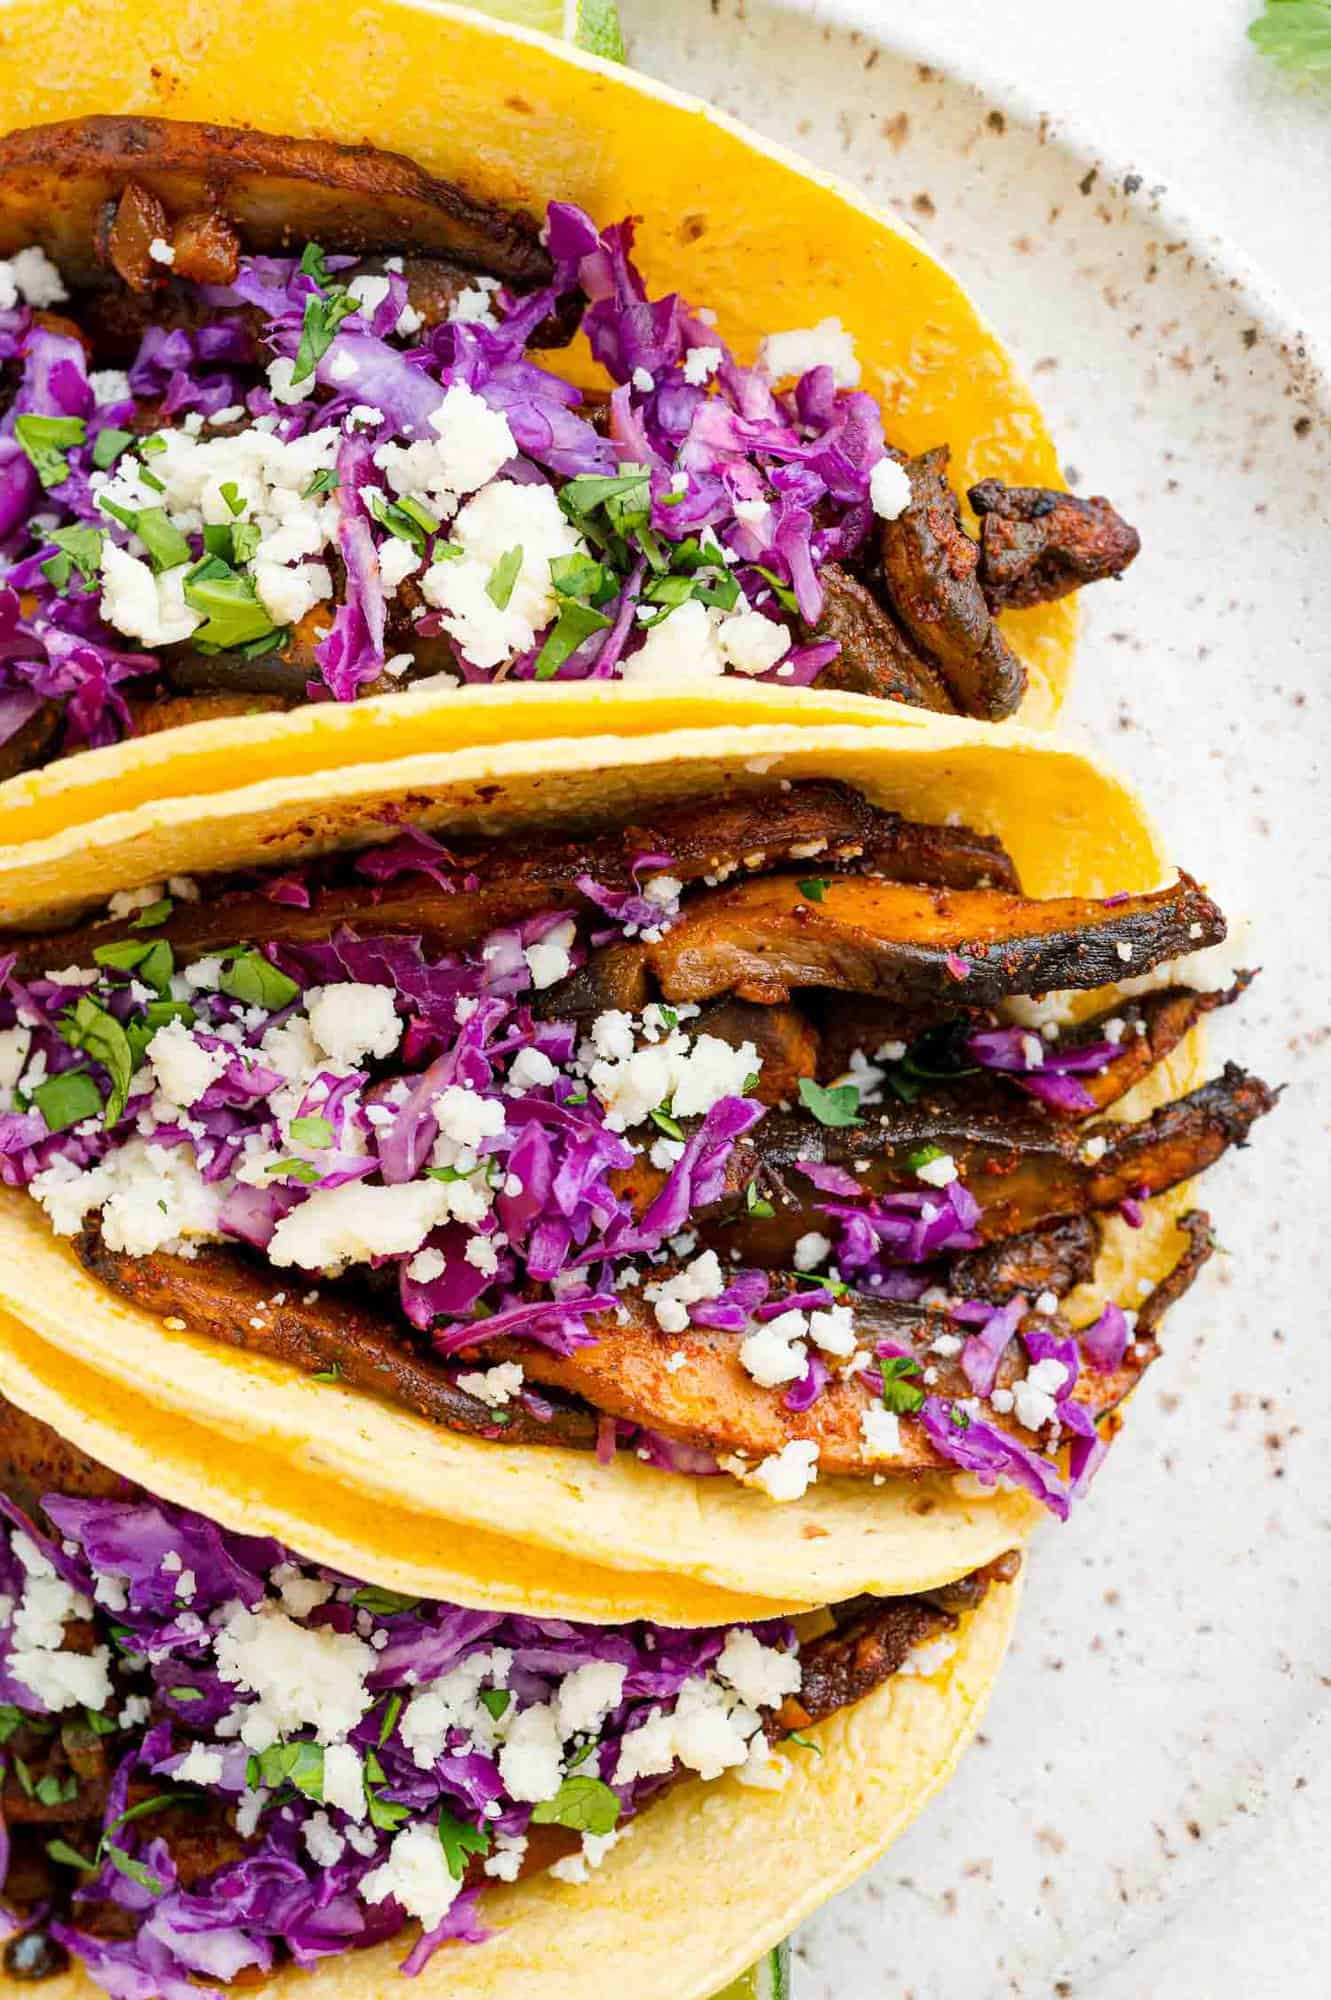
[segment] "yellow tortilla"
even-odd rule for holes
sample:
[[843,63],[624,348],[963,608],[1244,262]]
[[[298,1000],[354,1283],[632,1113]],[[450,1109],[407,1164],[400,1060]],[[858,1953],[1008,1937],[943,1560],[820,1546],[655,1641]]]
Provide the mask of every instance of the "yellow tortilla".
[[[856,340],[865,387],[882,399],[890,438],[909,452],[948,442],[959,490],[985,475],[1021,484],[1062,485],[1056,454],[1036,401],[995,333],[950,272],[908,227],[840,180],[679,92],[534,33],[500,26],[457,7],[377,0],[341,10],[316,0],[277,0],[261,9],[220,9],[205,0],[140,0],[129,10],[87,0],[54,9],[41,0],[0,4],[0,130],[98,112],[141,113],[263,127],[271,132],[369,142],[401,152],[479,195],[539,212],[551,197],[580,202],[602,223],[640,216],[638,251],[649,286],[709,306],[742,359],[752,360],[761,335],[838,317]],[[5,840],[27,842],[154,799],[229,789],[242,758],[255,775],[332,769],[339,763],[449,748],[487,729],[484,689],[433,696],[374,698],[348,712],[326,703],[280,718],[210,722],[74,760],[0,785]],[[1023,719],[1038,727],[1054,719],[1068,677],[1078,621],[1073,597],[1004,617],[1004,630],[1031,669]],[[831,722],[862,709],[866,723],[890,705],[853,697],[725,684],[711,698],[722,721],[746,720],[754,710]],[[610,686],[602,729],[667,728],[676,703],[670,691],[648,691],[636,714],[617,708],[624,690]],[[602,379],[581,341],[550,364],[586,384]],[[501,691],[503,706],[523,707],[533,690]]]
[[[638,2000],[705,2000],[874,1862],[949,1778],[983,1716],[1015,1622],[1019,1585],[997,1588],[963,1624],[953,1656],[930,1677],[896,1676],[863,1700],[807,1733],[824,1755],[792,1749],[790,1779],[781,1791],[748,1790],[733,1779],[681,1785],[649,1808],[584,1886],[565,1885],[543,1876],[485,1892],[481,1920],[497,1933],[481,1947],[443,1947],[413,1984],[412,1991],[436,2000],[570,2000],[588,1990],[621,1992]],[[263,1989],[309,2000],[391,2000],[401,1992],[398,1968],[409,1946],[399,1942],[325,1961],[309,1973],[286,1968]],[[41,1987],[50,2000],[89,2000],[98,1991],[82,1972],[70,1972]]]
[[[626,1453],[604,1467],[590,1453],[490,1443],[453,1434],[409,1413],[179,1331],[113,1297],[83,1270],[28,1195],[7,1191],[0,1198],[0,1305],[59,1353],[143,1401],[145,1408],[231,1440],[232,1457],[210,1453],[216,1477],[244,1491],[251,1449],[292,1466],[292,1478],[348,1488],[369,1511],[381,1506],[437,1521],[440,1534],[507,1538],[514,1566],[506,1587],[521,1596],[539,1589],[543,1568],[553,1557],[626,1576],[628,1588],[660,1591],[663,1619],[685,1616],[671,1608],[677,1581],[791,1606],[924,1588],[983,1564],[1026,1532],[1043,1511],[1025,1495],[986,1491],[944,1476],[922,1481],[821,1480],[798,1502],[779,1505],[727,1478],[700,1480],[650,1469]],[[1155,887],[1166,873],[1156,834],[1125,786],[1080,753],[1029,732],[907,716],[874,730],[767,729],[694,731],[626,741],[582,735],[538,746],[506,744],[344,770],[319,785],[275,778],[205,803],[173,800],[128,814],[0,866],[0,906],[30,922],[70,912],[97,889],[280,859],[388,836],[405,822],[498,835],[641,815],[663,801],[704,796],[726,783],[754,787],[786,777],[836,777],[917,818],[958,817],[1009,845],[1030,893],[1099,895]],[[1135,1306],[1139,1279],[1158,1277],[1172,1260],[1172,1219],[1186,1198],[1181,1191],[1155,1204],[1141,1233],[1110,1223],[1096,1289]],[[1201,1051],[1194,1036],[1120,1107],[1134,1117],[1197,1081]],[[367,1550],[376,1548],[372,1510],[365,1525]]]

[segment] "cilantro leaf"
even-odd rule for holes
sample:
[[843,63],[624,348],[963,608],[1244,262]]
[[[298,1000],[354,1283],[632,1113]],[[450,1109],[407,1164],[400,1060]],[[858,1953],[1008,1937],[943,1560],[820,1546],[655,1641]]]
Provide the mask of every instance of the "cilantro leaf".
[[400,1593],[383,1587],[366,1586],[355,1593],[351,1601],[358,1607],[377,1615],[392,1615],[415,1610],[421,1602],[420,1598]]
[[126,448],[134,442],[134,433],[111,426],[106,426],[98,431],[93,441],[92,462],[95,469],[108,470],[122,454]]
[[502,611],[508,608],[523,563],[524,553],[522,546],[518,545],[507,551],[496,563],[486,584],[486,595],[498,610]]
[[1265,0],[1265,10],[1248,28],[1248,37],[1258,49],[1281,67],[1309,74],[1331,73],[1331,0]]
[[446,1806],[441,1806],[438,1818],[438,1833],[450,1877],[459,1882],[465,1874],[468,1856],[489,1854],[492,1839],[488,1830],[473,1827],[455,1817]]
[[316,1148],[326,1148],[332,1145],[334,1133],[331,1122],[324,1116],[313,1115],[294,1118],[288,1126],[289,1137],[296,1143]]
[[879,1359],[882,1388],[882,1403],[886,1409],[897,1414],[913,1414],[921,1408],[925,1399],[924,1390],[909,1378],[921,1376],[922,1372],[921,1364],[911,1356],[903,1355]]
[[100,530],[85,524],[53,529],[47,538],[54,544],[60,553],[41,564],[42,572],[57,589],[64,591],[73,569],[77,570],[84,584],[91,585],[98,577],[104,538]]
[[220,975],[221,991],[246,1005],[259,1006],[270,1012],[276,1012],[290,1005],[299,997],[300,987],[256,949],[237,951]]
[[862,1122],[859,1110],[859,1089],[851,1084],[823,1088],[810,1078],[800,1078],[799,1083],[800,1102],[824,1126],[835,1128],[849,1127]]
[[102,1108],[101,1092],[86,1069],[75,1069],[47,1078],[32,1090],[30,1097],[46,1123],[49,1132],[54,1134],[68,1129],[100,1113]]
[[206,620],[193,634],[194,643],[220,650],[233,650],[259,638],[267,639],[275,630],[273,620],[260,602],[248,577],[232,569],[220,556],[210,553],[188,570],[183,588],[184,602]]
[[104,1122],[108,1128],[119,1119],[125,1108],[135,1064],[132,1050],[124,1029],[111,1013],[84,994],[61,1018],[58,1029],[68,1045],[90,1055],[105,1068],[111,1080],[111,1093],[105,1107]]
[[805,899],[815,903],[823,902],[828,883],[827,878],[809,878],[797,880],[797,887],[800,893]]
[[613,620],[593,607],[572,601],[564,601],[558,620],[548,633],[534,667],[534,677],[539,680],[553,678],[564,663],[588,637],[597,631],[609,627]]
[[532,1813],[533,1823],[557,1824],[597,1836],[604,1836],[614,1829],[620,1813],[620,1801],[608,1785],[596,1778],[588,1776],[571,1776],[564,1779],[553,1799],[537,1804]]
[[291,378],[293,388],[314,375],[318,363],[327,351],[343,319],[359,310],[358,302],[345,288],[331,284],[325,275],[326,292],[312,294],[306,299],[300,340]]
[[85,443],[86,426],[82,418],[26,413],[15,418],[14,435],[33,466],[43,487],[48,488],[61,484],[70,475],[66,450]]
[[45,1850],[49,1858],[56,1863],[74,1867],[89,1873],[96,1867],[96,1862],[86,1858],[63,1839],[58,1838],[48,1841],[45,1845]]

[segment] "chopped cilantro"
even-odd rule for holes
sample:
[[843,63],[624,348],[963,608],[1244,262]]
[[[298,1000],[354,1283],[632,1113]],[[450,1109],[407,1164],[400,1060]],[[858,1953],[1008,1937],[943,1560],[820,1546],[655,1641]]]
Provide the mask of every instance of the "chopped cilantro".
[[822,903],[828,883],[827,878],[806,878],[797,881],[797,888],[804,898],[815,903]]
[[522,546],[518,545],[505,552],[494,566],[486,585],[486,595],[498,610],[507,610],[522,566],[524,553]]
[[306,499],[320,496],[337,490],[339,486],[340,476],[336,469],[328,468],[316,472],[303,492],[301,497]]
[[136,930],[145,930],[154,928],[165,922],[175,908],[173,898],[165,897],[149,905],[142,910],[131,920],[130,928]]
[[54,587],[62,591],[66,588],[72,572],[76,569],[84,584],[92,584],[98,576],[104,538],[102,532],[86,524],[54,529],[45,537],[55,545],[60,553],[42,563],[42,572]]
[[824,1754],[821,1746],[799,1732],[792,1731],[785,1740],[821,1758]]
[[122,454],[126,448],[134,442],[134,434],[112,426],[107,426],[99,430],[92,443],[92,462],[95,469],[108,470]]
[[377,1740],[378,1747],[382,1748],[394,1731],[403,1706],[403,1696],[399,1693],[393,1693],[386,1698],[385,1709]]
[[569,600],[563,600],[557,621],[548,632],[534,666],[534,677],[539,680],[550,679],[586,639],[596,632],[609,627],[613,620],[592,606]]
[[247,949],[236,952],[221,973],[220,985],[223,992],[246,1005],[260,1006],[269,1012],[276,1012],[290,1005],[299,997],[300,989],[297,984],[255,949]]
[[184,585],[184,602],[205,618],[193,635],[193,643],[218,650],[234,650],[255,640],[269,638],[276,628],[258,598],[248,577],[230,568],[222,558],[210,552],[188,570]]
[[109,1127],[119,1119],[125,1108],[135,1064],[133,1054],[125,1030],[112,1014],[85,994],[60,1018],[59,1031],[67,1044],[90,1055],[105,1068],[111,1080],[111,1094],[106,1103],[104,1122]]
[[62,1838],[55,1838],[45,1843],[45,1851],[49,1858],[58,1864],[74,1867],[85,1872],[91,1872],[97,1865],[95,1860],[86,1858]]
[[1248,27],[1249,38],[1262,53],[1284,68],[1310,75],[1331,73],[1331,0],[1265,0],[1265,11]]
[[512,1699],[510,1691],[502,1688],[492,1688],[481,1692],[478,1697],[482,1705],[495,1720],[500,1719],[507,1711]]
[[911,1356],[904,1355],[883,1358],[879,1360],[882,1388],[882,1403],[886,1409],[900,1415],[915,1414],[922,1406],[925,1398],[923,1389],[910,1379],[922,1375],[921,1364]]
[[70,475],[66,450],[84,444],[86,437],[86,426],[82,418],[27,413],[15,418],[14,435],[33,466],[43,487],[48,488],[61,484]]
[[136,531],[146,548],[154,569],[160,572],[178,567],[193,560],[189,542],[170,520],[162,507],[140,509],[137,516]]
[[532,1822],[542,1824],[557,1824],[597,1836],[604,1836],[614,1829],[620,1813],[620,1801],[610,1787],[599,1779],[589,1776],[569,1776],[564,1779],[553,1799],[537,1804],[532,1813]]
[[824,1088],[808,1077],[799,1079],[799,1093],[801,1102],[823,1126],[835,1128],[849,1127],[861,1122],[859,1107],[859,1090],[853,1083]]
[[334,1135],[331,1122],[323,1116],[306,1116],[293,1119],[288,1126],[289,1137],[296,1143],[316,1148],[327,1148],[332,1144]]
[[761,1218],[771,1218],[775,1212],[772,1203],[759,1195],[757,1180],[750,1180],[746,1187],[745,1194],[746,1211],[749,1215]]
[[323,283],[326,288],[323,293],[313,293],[306,299],[300,340],[291,378],[293,388],[313,376],[319,362],[327,351],[343,319],[359,310],[358,303],[345,288],[332,284],[325,271]]
[[655,1108],[649,1114],[653,1123],[670,1139],[683,1142],[686,1134],[676,1119],[664,1108]]
[[439,1839],[450,1876],[459,1882],[465,1874],[468,1856],[489,1854],[492,1839],[488,1830],[478,1829],[455,1817],[446,1806],[441,1806],[437,1822]]
[[99,1114],[102,1108],[101,1094],[91,1075],[85,1069],[73,1069],[48,1078],[32,1090],[31,1098],[51,1133],[63,1131]]
[[420,1605],[422,1599],[376,1586],[366,1586],[356,1592],[351,1600],[355,1605],[377,1615],[387,1616],[413,1611]]

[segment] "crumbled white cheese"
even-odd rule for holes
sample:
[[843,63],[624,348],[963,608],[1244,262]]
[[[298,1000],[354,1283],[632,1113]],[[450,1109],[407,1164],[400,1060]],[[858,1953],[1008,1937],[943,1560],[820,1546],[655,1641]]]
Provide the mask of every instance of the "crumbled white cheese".
[[958,1170],[953,1155],[943,1153],[936,1157],[923,1162],[914,1169],[916,1178],[938,1188],[946,1187],[958,1179]]
[[1032,1365],[1024,1378],[1013,1382],[1012,1390],[1017,1421],[1025,1428],[1037,1431],[1055,1416],[1058,1395],[1067,1381],[1068,1372],[1064,1364],[1051,1357]]
[[313,1036],[332,1061],[354,1068],[368,1057],[384,1060],[398,1047],[404,1029],[395,1009],[395,988],[378,984],[350,982],[308,989],[304,999]]
[[103,1239],[109,1249],[143,1257],[161,1249],[191,1256],[200,1240],[216,1238],[222,1197],[219,1185],[204,1183],[190,1152],[182,1147],[164,1147],[135,1138],[109,1153],[99,1164],[82,1172],[62,1158],[34,1178],[29,1187],[58,1234],[76,1234],[89,1210],[101,1210]]
[[366,1685],[377,1655],[355,1634],[299,1624],[267,1601],[254,1613],[238,1605],[216,1635],[215,1654],[220,1679],[256,1699],[244,1708],[239,1735],[248,1748],[260,1752],[300,1729],[311,1726],[322,1744],[341,1743],[367,1712],[374,1699]]
[[817,1231],[810,1231],[798,1238],[793,1251],[793,1267],[799,1271],[813,1270],[827,1259],[833,1247],[831,1239]]
[[280,1267],[291,1266],[332,1274],[349,1264],[367,1262],[376,1257],[406,1255],[419,1249],[434,1228],[452,1216],[464,1221],[475,1220],[475,1195],[467,1182],[420,1181],[384,1186],[348,1183],[334,1189],[315,1189],[307,1199],[279,1221],[268,1246],[268,1261]]
[[[676,1119],[701,1114],[725,1097],[742,1094],[745,1083],[760,1071],[761,1062],[754,1044],[746,1041],[736,1048],[716,1037],[704,1034],[691,1038],[677,1027],[663,1040],[590,1065],[590,1086],[604,1108],[606,1124],[614,1131],[625,1131],[645,1119],[651,1111],[668,1102]],[[617,1034],[615,1046],[623,1046]]]
[[644,1296],[653,1303],[657,1323],[665,1333],[683,1332],[689,1324],[688,1307],[692,1304],[720,1297],[726,1287],[726,1277],[715,1252],[710,1250],[700,1254],[672,1277],[644,1287]]
[[462,1391],[495,1408],[504,1407],[520,1394],[525,1379],[524,1370],[520,1364],[509,1362],[492,1366],[489,1370],[459,1373],[456,1384]]
[[685,353],[683,367],[685,381],[692,386],[701,386],[711,379],[720,367],[724,358],[723,348],[713,345],[704,345],[691,348]]
[[170,242],[158,235],[151,240],[148,249],[149,258],[167,267],[175,263],[175,251]]
[[785,627],[754,609],[725,618],[718,627],[717,638],[722,655],[728,665],[743,675],[756,676],[769,671],[790,650],[791,636]]
[[571,950],[576,938],[576,926],[571,919],[563,922],[538,941],[524,948],[523,955],[535,988],[544,990],[568,976],[572,968]]
[[831,367],[837,388],[853,388],[859,384],[861,373],[853,339],[846,331],[838,317],[828,317],[813,328],[791,330],[767,336],[760,344],[759,361],[773,379],[778,381],[802,376],[811,369],[822,366]]
[[860,1457],[867,1461],[894,1458],[900,1451],[900,1424],[897,1414],[880,1406],[872,1406],[861,1411],[860,1424],[861,1434]]
[[224,1048],[206,1049],[182,1020],[173,1020],[160,1027],[147,1046],[146,1056],[162,1093],[170,1102],[184,1108],[193,1106],[229,1064],[229,1051]]
[[69,1620],[90,1618],[93,1606],[58,1574],[49,1559],[25,1531],[14,1529],[9,1544],[25,1574],[23,1595],[13,1610],[8,1632],[9,1650],[6,1669],[53,1713],[81,1705],[100,1713],[112,1696],[108,1648],[102,1645],[85,1654],[65,1649],[65,1625]]
[[748,1628],[735,1628],[728,1633],[724,1647],[715,1664],[715,1673],[733,1688],[744,1703],[753,1708],[777,1708],[786,1696],[798,1693],[803,1678],[798,1654],[765,1644]]
[[122,549],[107,536],[103,541],[100,566],[102,584],[100,615],[117,630],[152,647],[180,643],[189,637],[203,621],[201,615],[184,604],[185,564],[155,575],[148,563]]
[[506,1741],[499,1754],[500,1773],[510,1797],[519,1802],[539,1803],[554,1797],[563,1779],[562,1740],[554,1708],[546,1704],[533,1704],[519,1713],[510,1726]]
[[621,678],[628,682],[678,683],[720,677],[727,664],[719,643],[717,622],[709,614],[708,608],[697,599],[688,599],[650,628],[640,649],[622,659]]
[[13,310],[20,302],[39,310],[47,309],[67,299],[68,293],[58,269],[40,246],[31,246],[18,251],[8,259],[0,262],[0,311]]
[[911,505],[912,493],[909,477],[903,465],[886,456],[873,466],[870,476],[869,492],[874,514],[888,521],[896,520]]
[[777,1453],[766,1457],[746,1476],[746,1483],[756,1486],[775,1502],[788,1502],[800,1499],[817,1477],[818,1447],[815,1443],[792,1439]]
[[558,1729],[563,1738],[597,1733],[608,1715],[622,1700],[627,1671],[623,1665],[606,1661],[591,1661],[577,1668],[563,1679],[556,1693],[555,1706]]
[[358,1892],[365,1901],[378,1905],[391,1897],[427,1931],[440,1924],[462,1888],[462,1880],[451,1875],[436,1827],[428,1823],[413,1823],[394,1834],[388,1859],[361,1879]]
[[[549,569],[553,560],[585,551],[585,544],[564,516],[551,486],[496,479],[476,493],[457,514],[450,547],[463,550],[460,559],[436,561],[424,574],[420,587],[427,602],[441,612],[442,625],[475,667],[494,668],[532,646],[537,633],[551,621],[558,607]],[[496,605],[489,593],[495,567],[516,548],[522,552],[520,562],[506,605]]]
[[762,1387],[773,1388],[798,1380],[805,1372],[808,1351],[805,1339],[808,1329],[807,1316],[796,1310],[791,1310],[759,1326],[746,1336],[740,1347],[740,1361],[745,1370]]

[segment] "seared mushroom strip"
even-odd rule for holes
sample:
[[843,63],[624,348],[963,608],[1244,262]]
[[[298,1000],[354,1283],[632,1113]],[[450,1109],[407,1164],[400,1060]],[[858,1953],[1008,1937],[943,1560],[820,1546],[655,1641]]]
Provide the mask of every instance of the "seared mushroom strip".
[[[1061,1034],[1049,1053],[1065,1054],[1082,1047],[1106,1042],[1108,1029],[1113,1051],[1100,1071],[1077,1071],[1075,1080],[1085,1102],[1078,1106],[1055,1099],[1040,1099],[1046,1112],[1052,1117],[1078,1121],[1104,1110],[1122,1097],[1163,1061],[1206,1015],[1237,1000],[1251,982],[1253,974],[1242,971],[1229,989],[1202,992],[1185,986],[1165,988],[1136,1000],[1123,1000]],[[999,1081],[1004,1073],[991,1072]]]
[[[803,1409],[792,1409],[781,1386],[763,1386],[740,1358],[744,1335],[694,1324],[677,1336],[663,1336],[645,1292],[628,1290],[616,1311],[589,1320],[598,1341],[562,1356],[509,1339],[487,1341],[481,1351],[487,1361],[518,1361],[532,1380],[583,1400],[607,1414],[712,1453],[755,1463],[797,1440],[817,1443],[821,1476],[909,1475],[948,1464],[920,1424],[902,1415],[899,1448],[890,1454],[866,1452],[862,1416],[883,1404],[878,1347],[916,1364],[908,1383],[921,1385],[929,1369],[928,1394],[963,1401],[975,1392],[959,1361],[931,1350],[934,1340],[964,1331],[942,1309],[852,1297],[848,1301],[859,1359],[847,1372],[832,1371],[820,1394]],[[1135,1384],[1147,1362],[1131,1348],[1113,1372],[1081,1371],[1074,1396],[1094,1421],[1113,1410]],[[1011,1343],[998,1366],[994,1387],[1005,1390],[1025,1374],[1025,1359]],[[1030,1312],[1019,1330],[1067,1336],[1067,1325],[1053,1316]],[[993,1417],[995,1425],[1034,1444],[1013,1414]],[[798,1310],[801,1295],[788,1280],[787,1306]],[[668,1266],[651,1272],[649,1285],[671,1276]]]
[[[981,1207],[973,1232],[988,1243],[1040,1228],[1063,1218],[1115,1209],[1123,1200],[1160,1194],[1205,1170],[1231,1146],[1243,1144],[1253,1124],[1275,1106],[1276,1093],[1234,1064],[1220,1076],[1135,1123],[1110,1120],[1075,1132],[1032,1115],[997,1116],[989,1109],[968,1110],[964,1093],[894,1108],[876,1123],[829,1129],[803,1117],[772,1113],[735,1145],[727,1167],[728,1184],[737,1184],[706,1217],[709,1236],[744,1263],[776,1268],[789,1266],[799,1237],[824,1227],[826,1201],[843,1199],[818,1193],[801,1173],[800,1161],[839,1166],[852,1173],[863,1201],[922,1189],[914,1167],[923,1148],[951,1157],[966,1191]],[[749,1182],[774,1214],[734,1213]],[[637,1172],[642,1199],[649,1193],[641,1163]]]
[[1034,1298],[1047,1291],[1059,1297],[1092,1279],[1102,1235],[1094,1215],[1078,1215],[1061,1219],[1036,1230],[1021,1233],[974,1251],[959,1253],[948,1262],[945,1286],[951,1296],[965,1300],[976,1299],[1001,1305],[1020,1292]]
[[[663,808],[643,824],[568,840],[495,845],[464,840],[449,845],[450,868],[444,884],[415,875],[376,888],[367,882],[313,889],[310,909],[296,910],[249,891],[213,895],[204,904],[178,904],[157,932],[180,951],[200,954],[240,944],[323,942],[347,924],[377,934],[416,934],[434,952],[475,947],[488,930],[549,909],[587,906],[577,884],[580,876],[616,892],[633,887],[633,866],[642,856],[663,855],[660,871],[689,884],[707,876],[746,873],[799,860],[824,871],[868,865],[900,879],[966,886],[977,881],[1014,881],[1013,865],[998,843],[968,829],[925,826],[873,808],[845,786],[814,781],[789,790],[750,793]],[[110,920],[65,935],[32,939],[18,945],[20,968],[34,974],[58,955],[62,963],[87,963],[96,947],[135,935],[126,920]],[[552,988],[544,1011],[558,1012]]]
[[1140,537],[1103,496],[1084,499],[1066,492],[1037,488],[1012,488],[996,480],[986,480],[969,489],[970,504],[981,520],[980,579],[986,600],[993,612],[1052,601],[1095,581],[1120,575],[1140,552]]
[[1025,687],[1025,667],[1000,633],[977,576],[979,549],[962,528],[958,501],[946,479],[949,450],[943,445],[905,464],[912,491],[911,503],[896,520],[882,522],[880,537],[882,581],[892,608],[908,636],[936,666],[956,707],[967,714],[996,721],[1015,712]]
[[820,574],[825,604],[818,624],[804,633],[808,641],[834,640],[841,646],[838,654],[818,675],[816,684],[822,688],[896,701],[937,712],[954,713],[956,705],[936,668],[915,648],[885,606],[880,603],[867,586],[835,564],[827,564]]
[[81,1262],[110,1290],[142,1310],[182,1322],[190,1331],[222,1344],[269,1356],[308,1374],[343,1382],[458,1431],[520,1443],[554,1443],[587,1447],[595,1443],[595,1421],[588,1413],[557,1409],[542,1423],[519,1405],[500,1413],[458,1388],[438,1362],[419,1358],[410,1343],[410,1334],[393,1300],[384,1311],[361,1305],[336,1288],[324,1286],[313,1300],[294,1289],[283,1292],[279,1273],[259,1271],[239,1250],[207,1245],[192,1260],[160,1252],[139,1258],[107,1250],[98,1231],[89,1230],[77,1242]]
[[395,249],[454,260],[522,287],[548,283],[552,267],[533,220],[474,199],[455,186],[434,178],[404,157],[367,147],[148,117],[98,116],[14,131],[0,141],[0,171],[6,190],[0,225],[0,255],[39,243],[74,284],[92,287],[104,281],[105,268],[96,251],[100,224],[115,203],[109,229],[114,230],[127,189],[139,218],[135,238],[150,219],[221,213],[251,251],[298,255],[308,241],[317,240],[326,252],[357,255]]
[[773,874],[696,897],[661,941],[645,951],[666,1000],[693,1003],[729,993],[758,1003],[783,1000],[800,987],[834,987],[902,1002],[953,997],[967,1005],[988,1006],[1007,996],[1113,984],[1129,964],[1135,973],[1225,937],[1220,910],[1187,875],[1167,890],[1103,903],[1070,898],[1038,900],[987,890],[940,892],[878,878],[832,877],[813,901],[795,877]]

